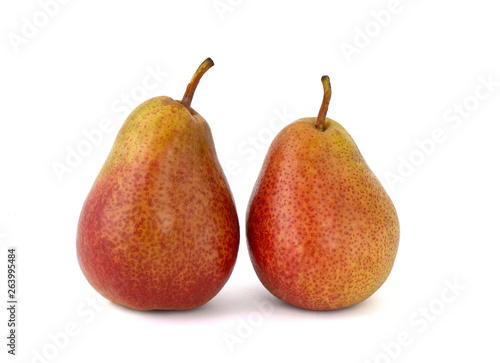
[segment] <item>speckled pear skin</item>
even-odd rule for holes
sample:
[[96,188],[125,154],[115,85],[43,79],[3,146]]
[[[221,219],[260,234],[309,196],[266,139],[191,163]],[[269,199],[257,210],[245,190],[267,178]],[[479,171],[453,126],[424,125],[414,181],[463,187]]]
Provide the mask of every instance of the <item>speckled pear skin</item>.
[[271,144],[252,194],[247,211],[247,234],[249,251],[254,268],[263,285],[276,297],[294,306],[311,310],[332,310],[347,307],[363,301],[375,292],[386,280],[393,266],[399,242],[399,223],[394,205],[378,180],[366,163],[352,138],[340,124],[327,118],[324,132],[315,127],[316,118],[305,118],[296,121],[283,129]]
[[113,147],[84,204],[78,225],[77,242],[77,253],[80,266],[89,283],[102,295],[113,302],[138,310],[187,310],[203,305],[216,295],[228,280],[236,260],[239,242],[239,224],[231,191],[218,161],[210,129],[207,123],[195,110],[167,97],[156,97],[141,104],[131,113],[120,130]]

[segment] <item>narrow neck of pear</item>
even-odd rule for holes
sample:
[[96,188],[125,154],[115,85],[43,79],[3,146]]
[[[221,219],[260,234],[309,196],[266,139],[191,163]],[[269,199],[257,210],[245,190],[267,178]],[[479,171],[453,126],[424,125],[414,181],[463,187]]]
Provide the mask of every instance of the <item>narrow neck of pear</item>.
[[211,68],[214,64],[211,58],[207,58],[198,68],[192,78],[186,89],[185,93],[180,103],[189,108],[191,104],[193,97],[195,91],[201,78],[209,68]]
[[326,128],[326,116],[331,98],[331,87],[330,80],[328,76],[323,76],[321,79],[323,85],[324,93],[322,102],[316,121],[315,127],[323,132]]

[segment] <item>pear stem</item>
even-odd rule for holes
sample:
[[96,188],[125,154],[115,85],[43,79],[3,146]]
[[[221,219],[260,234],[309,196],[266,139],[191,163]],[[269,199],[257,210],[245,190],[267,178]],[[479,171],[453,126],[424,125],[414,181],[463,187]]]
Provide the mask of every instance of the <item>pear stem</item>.
[[331,86],[329,77],[325,74],[321,79],[323,86],[324,94],[321,106],[317,117],[315,127],[323,131],[325,128],[325,122],[326,116],[331,98]]
[[194,74],[190,82],[187,87],[184,95],[181,101],[183,105],[189,108],[191,104],[195,90],[201,78],[208,69],[212,67],[214,63],[211,58],[207,58],[198,68]]

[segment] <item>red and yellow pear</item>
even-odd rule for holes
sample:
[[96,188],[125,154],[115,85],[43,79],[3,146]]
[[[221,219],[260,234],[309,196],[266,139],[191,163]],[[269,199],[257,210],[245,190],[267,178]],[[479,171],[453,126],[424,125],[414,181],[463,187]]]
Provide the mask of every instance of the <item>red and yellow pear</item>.
[[89,283],[106,298],[118,304],[139,310],[187,310],[203,305],[216,295],[228,280],[236,260],[239,242],[239,225],[232,194],[217,157],[211,131],[206,121],[190,105],[200,78],[214,64],[209,57],[196,71],[180,102],[164,96],[153,98],[139,105],[126,119],[104,164],[84,204],[78,225],[77,242],[77,253],[80,266]]
[[247,212],[247,236],[251,260],[260,281],[276,297],[296,307],[313,310],[334,310],[354,305],[368,298],[384,283],[390,273],[395,259],[399,241],[399,222],[393,203],[379,181],[366,163],[353,139],[340,124],[326,117],[331,95],[330,79],[325,75],[322,79],[324,90],[324,98],[317,117],[299,119],[283,129],[272,142],[253,190]]

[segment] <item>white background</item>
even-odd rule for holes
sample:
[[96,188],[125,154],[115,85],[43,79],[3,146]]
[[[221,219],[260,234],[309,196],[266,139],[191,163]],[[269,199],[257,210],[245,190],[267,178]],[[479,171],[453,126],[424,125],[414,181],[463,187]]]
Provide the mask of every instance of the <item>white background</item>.
[[[231,9],[219,14],[211,1],[72,1],[43,9],[48,0],[1,2],[0,83],[1,116],[0,141],[0,224],[2,300],[6,300],[6,248],[18,247],[19,321],[18,354],[14,360],[6,353],[6,340],[2,338],[1,361],[38,362],[199,362],[315,361],[328,362],[499,362],[498,339],[499,216],[500,54],[500,7],[492,0],[459,1],[401,0],[396,7],[389,1],[219,1]],[[210,124],[219,156],[234,194],[241,223],[241,245],[235,269],[224,289],[205,306],[188,312],[136,312],[101,300],[82,275],[76,259],[75,234],[81,206],[128,112],[144,100],[161,94],[180,99],[196,67],[209,55],[216,62],[200,83],[192,105]],[[271,296],[253,273],[246,246],[244,219],[248,198],[275,130],[300,117],[316,116],[322,96],[321,75],[331,76],[333,94],[329,115],[348,130],[395,203],[401,222],[400,248],[391,276],[375,295],[357,306],[333,312],[312,312],[290,307]],[[85,132],[98,129],[103,119],[110,119],[112,128],[59,179],[52,166],[65,163],[69,153],[85,143]],[[146,91],[140,87],[152,68],[164,74]],[[1,336],[7,333],[6,311],[1,309]],[[479,80],[494,82],[489,92]],[[350,57],[342,49],[357,47]],[[418,143],[427,145],[426,154],[419,150]],[[400,177],[395,185],[387,175]]]

